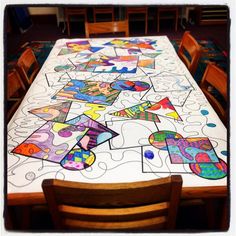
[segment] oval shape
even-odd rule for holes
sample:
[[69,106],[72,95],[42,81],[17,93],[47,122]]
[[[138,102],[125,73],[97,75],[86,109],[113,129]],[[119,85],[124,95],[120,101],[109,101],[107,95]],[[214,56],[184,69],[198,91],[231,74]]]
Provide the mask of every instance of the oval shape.
[[163,130],[162,131],[158,131],[153,133],[149,136],[149,143],[156,148],[160,149],[161,150],[167,150],[166,142],[165,139],[168,138],[184,138],[178,133],[173,131]]
[[219,159],[219,163],[198,163],[190,164],[189,166],[193,173],[201,177],[206,179],[215,180],[223,178],[227,175],[227,165],[223,160]]
[[203,116],[204,114],[204,116],[209,114],[210,113],[206,110],[202,110],[200,111]]
[[216,124],[212,123],[207,123],[206,125],[209,127],[214,128],[212,127],[216,127]]
[[91,151],[87,151],[80,148],[75,148],[69,152],[62,160],[60,163],[62,167],[68,170],[73,170],[78,171],[76,170],[81,170],[85,169],[89,167],[94,163],[95,159],[95,154]]

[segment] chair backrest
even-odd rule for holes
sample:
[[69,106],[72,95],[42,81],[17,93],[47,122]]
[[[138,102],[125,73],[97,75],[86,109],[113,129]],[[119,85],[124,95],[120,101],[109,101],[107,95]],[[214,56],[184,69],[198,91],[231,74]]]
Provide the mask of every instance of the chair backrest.
[[[193,76],[196,71],[201,54],[201,47],[195,39],[190,33],[189,31],[186,31],[183,36],[178,50],[178,55],[180,58],[184,63]],[[185,54],[187,53],[188,55]]]
[[97,15],[99,15],[100,13],[100,15],[104,14],[109,15],[107,14],[111,15],[111,20],[114,21],[114,7],[108,7],[96,6],[98,7],[93,7],[93,12],[94,22],[97,22]]
[[19,73],[14,69],[8,72],[7,81],[7,109],[6,118],[8,123],[9,121],[17,109],[20,104],[20,103],[26,92],[26,90],[25,86],[20,77]]
[[153,229],[173,229],[175,226],[176,216],[182,188],[182,177],[179,175],[147,181],[127,183],[108,183],[100,184],[82,183],[51,179],[45,179],[42,184],[43,189],[55,227],[58,229],[67,229],[97,231],[95,230],[129,231],[133,231]]
[[200,84],[200,87],[211,104],[225,125],[226,125],[227,121],[227,108],[223,107],[221,103],[219,102],[215,96],[213,96],[211,92],[213,88],[217,90],[225,101],[226,102],[228,101],[227,92],[228,78],[226,73],[218,67],[212,63],[209,63],[207,66],[204,74]]
[[16,98],[17,99],[21,98],[24,94],[26,91],[26,89],[24,83],[23,83],[19,74],[14,68],[13,70],[12,70],[8,72],[7,83],[7,100],[9,101]]
[[89,38],[91,34],[98,34],[113,33],[124,32],[126,37],[129,37],[129,32],[128,21],[126,20],[122,21],[118,21],[106,22],[99,22],[91,23],[85,22],[85,33],[87,38]]
[[39,69],[39,65],[33,51],[31,48],[27,48],[21,55],[18,60],[17,63],[16,67],[24,82],[27,87],[32,83],[38,72],[40,68]]

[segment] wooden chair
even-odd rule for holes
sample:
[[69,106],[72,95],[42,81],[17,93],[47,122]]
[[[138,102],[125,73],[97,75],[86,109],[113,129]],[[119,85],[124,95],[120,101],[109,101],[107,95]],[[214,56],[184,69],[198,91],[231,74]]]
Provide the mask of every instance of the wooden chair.
[[129,34],[128,21],[126,20],[122,21],[104,22],[88,23],[87,21],[85,24],[85,33],[87,38],[88,38],[93,34],[98,34],[113,33],[124,32],[126,37],[129,37]]
[[98,230],[126,231],[132,231],[166,229],[173,229],[175,226],[176,216],[182,188],[182,177],[179,175],[147,181],[127,183],[109,183],[98,184],[73,182],[53,179],[47,179],[43,180],[42,185],[43,191],[56,229],[66,229],[94,231]]
[[111,21],[114,21],[114,7],[93,7],[93,12],[94,22],[97,22],[97,15],[103,15],[103,14],[107,15],[111,15]]
[[26,87],[28,88],[31,84],[39,71],[40,68],[37,60],[32,49],[31,48],[27,48],[21,55],[18,60],[16,65],[16,69],[17,69]]
[[130,15],[139,14],[144,14],[145,18],[145,35],[147,35],[148,31],[148,7],[127,7],[126,12],[126,18],[128,19],[128,23],[129,21]]
[[222,121],[226,126],[227,122],[227,108],[223,107],[219,101],[213,96],[211,92],[213,88],[217,90],[219,92],[226,102],[228,101],[227,92],[227,87],[228,81],[227,74],[222,70],[218,67],[212,63],[209,63],[207,66],[200,84],[200,87],[204,93],[206,97],[217,113]]
[[12,116],[13,115],[20,104],[26,92],[26,90],[25,86],[21,80],[20,76],[16,70],[14,68],[12,71],[8,72],[7,81],[7,121],[9,121]]
[[201,54],[201,47],[198,43],[190,33],[189,31],[186,31],[183,36],[178,50],[178,55],[180,58],[184,63],[193,76],[196,71]]
[[84,19],[86,23],[87,21],[87,9],[85,8],[68,7],[67,7],[65,8],[64,9],[64,13],[67,24],[67,32],[69,37],[71,33],[70,28],[70,17],[76,15],[80,15],[84,16]]
[[[174,17],[174,22],[175,32],[177,31],[178,27],[178,15],[179,15],[178,11],[178,7],[158,7],[157,10],[157,32],[161,31],[160,30],[160,19],[167,19],[169,18],[169,14],[168,16],[167,13],[173,13]],[[162,14],[163,13],[164,13],[166,14]]]

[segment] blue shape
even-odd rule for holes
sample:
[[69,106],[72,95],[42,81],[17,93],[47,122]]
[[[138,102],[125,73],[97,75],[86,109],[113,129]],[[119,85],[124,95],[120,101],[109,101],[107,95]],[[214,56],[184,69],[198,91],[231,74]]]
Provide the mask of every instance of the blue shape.
[[208,123],[207,126],[210,127],[216,127],[216,124],[212,123]]
[[204,116],[209,114],[210,113],[206,110],[201,110],[201,114],[204,115]]
[[147,150],[144,152],[144,156],[148,159],[153,159],[154,158],[154,154],[151,150]]
[[105,47],[92,47],[91,46],[90,51],[94,53],[104,48]]
[[227,151],[225,150],[220,152],[222,153],[221,154],[225,156],[227,156]]
[[100,133],[97,137],[97,144],[103,143],[103,142],[107,141],[107,140],[112,138],[112,134],[108,132],[102,132],[104,133]]

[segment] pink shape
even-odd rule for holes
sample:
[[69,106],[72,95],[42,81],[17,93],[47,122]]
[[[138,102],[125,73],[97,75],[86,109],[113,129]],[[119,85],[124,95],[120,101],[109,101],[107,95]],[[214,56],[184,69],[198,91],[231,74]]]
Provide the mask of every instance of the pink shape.
[[81,146],[83,149],[88,150],[88,147],[87,146],[90,140],[90,137],[87,135],[85,135],[80,141]]
[[203,153],[197,153],[195,157],[196,162],[202,162],[200,163],[205,162],[212,162],[209,156],[207,155],[209,154]]

